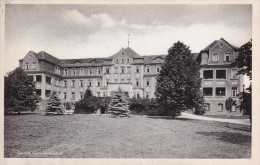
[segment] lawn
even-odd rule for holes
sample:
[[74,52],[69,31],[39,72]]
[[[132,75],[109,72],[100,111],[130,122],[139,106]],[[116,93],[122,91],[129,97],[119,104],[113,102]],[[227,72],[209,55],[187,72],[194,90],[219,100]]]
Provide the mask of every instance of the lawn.
[[96,115],[75,115],[53,116],[43,116],[35,114],[30,114],[26,115],[5,116],[4,145],[4,155],[6,158],[11,157],[39,157],[84,158],[250,158],[251,152],[251,132],[229,128],[222,123],[203,121],[172,119],[158,119],[135,116],[128,118],[111,118],[107,115],[98,116]]

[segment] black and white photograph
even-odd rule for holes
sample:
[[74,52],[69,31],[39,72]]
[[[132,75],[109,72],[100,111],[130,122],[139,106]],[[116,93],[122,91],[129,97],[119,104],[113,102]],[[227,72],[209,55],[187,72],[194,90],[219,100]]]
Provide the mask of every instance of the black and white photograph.
[[4,53],[2,65],[3,71],[3,105],[4,135],[3,140],[4,158],[39,158],[130,159],[235,159],[251,160],[252,156],[253,119],[252,92],[256,83],[252,84],[253,31],[253,4],[129,4],[125,3],[117,4],[100,3],[93,4],[23,4],[6,2],[4,6]]

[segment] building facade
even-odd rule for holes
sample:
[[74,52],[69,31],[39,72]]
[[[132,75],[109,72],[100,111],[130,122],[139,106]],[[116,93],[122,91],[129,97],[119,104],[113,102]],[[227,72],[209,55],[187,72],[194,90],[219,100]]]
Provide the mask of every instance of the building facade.
[[[67,59],[59,59],[43,51],[37,53],[30,51],[24,58],[20,60],[20,66],[26,73],[32,77],[36,84],[36,92],[41,96],[42,100],[40,104],[40,109],[45,109],[46,103],[52,91],[56,92],[62,100],[63,106],[67,103],[73,104],[77,101],[83,98],[84,93],[87,88],[90,88],[95,96],[102,97],[110,97],[120,86],[129,97],[155,98],[156,78],[164,61],[165,55],[159,55],[141,56],[129,47],[120,49],[116,54],[106,58]],[[235,95],[242,90],[242,77],[235,74],[238,69],[230,67],[237,55],[239,49],[231,45],[223,39],[218,40],[220,41],[215,41],[198,54],[193,54],[195,59],[201,64],[201,75],[203,82],[202,86],[208,114],[225,114],[225,100],[230,97],[237,99]],[[237,108],[233,109],[234,114],[239,114]]]

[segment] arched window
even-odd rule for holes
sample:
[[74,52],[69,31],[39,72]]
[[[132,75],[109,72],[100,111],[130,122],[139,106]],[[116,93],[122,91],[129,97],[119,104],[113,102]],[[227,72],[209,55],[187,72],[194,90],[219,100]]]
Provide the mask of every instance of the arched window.
[[209,103],[205,103],[204,106],[206,111],[210,111],[210,104]]

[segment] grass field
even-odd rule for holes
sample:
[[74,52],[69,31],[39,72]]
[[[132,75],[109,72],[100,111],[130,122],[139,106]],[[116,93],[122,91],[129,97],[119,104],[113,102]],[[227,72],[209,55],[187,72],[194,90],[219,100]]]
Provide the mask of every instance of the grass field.
[[135,116],[128,118],[111,118],[107,115],[102,116],[88,115],[44,116],[33,114],[27,115],[5,116],[4,145],[4,157],[57,157],[80,158],[250,158],[251,152],[251,132],[232,129],[227,127],[222,123],[204,121],[172,119],[158,119]]

